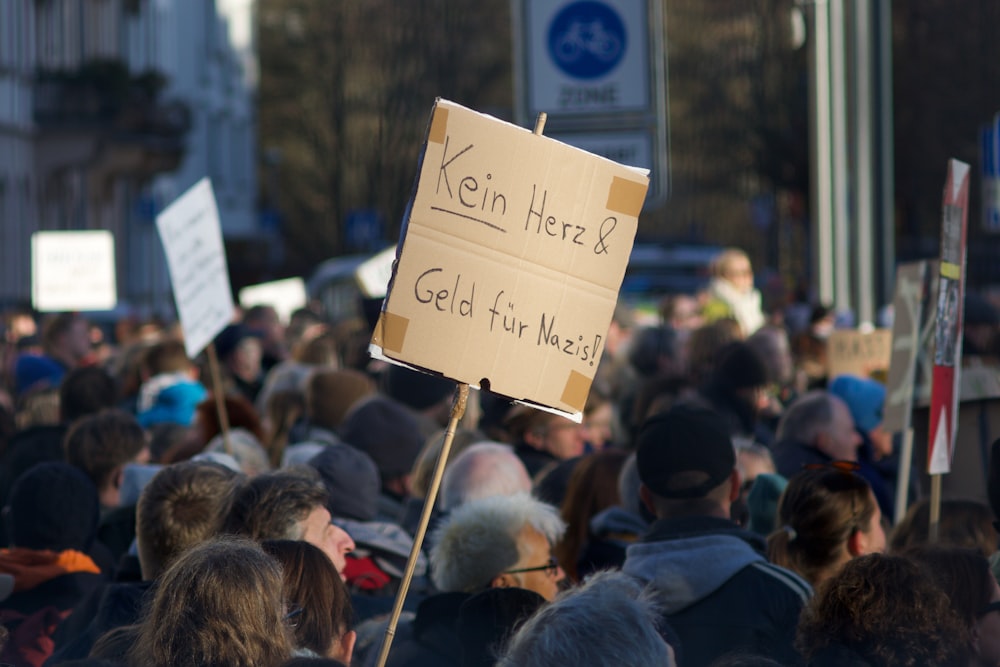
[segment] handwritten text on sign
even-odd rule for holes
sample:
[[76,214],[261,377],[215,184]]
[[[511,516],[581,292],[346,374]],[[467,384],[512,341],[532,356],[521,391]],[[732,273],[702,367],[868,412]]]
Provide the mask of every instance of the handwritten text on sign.
[[575,414],[582,406],[601,352],[633,241],[648,182],[646,174],[446,102],[438,102],[432,117],[418,182],[382,320],[373,337],[373,352],[475,385],[486,379],[494,392]]
[[185,346],[189,356],[194,357],[231,321],[234,311],[227,264],[222,239],[219,218],[210,182],[206,177],[198,183],[157,217],[157,227],[165,250],[176,303],[185,339]]

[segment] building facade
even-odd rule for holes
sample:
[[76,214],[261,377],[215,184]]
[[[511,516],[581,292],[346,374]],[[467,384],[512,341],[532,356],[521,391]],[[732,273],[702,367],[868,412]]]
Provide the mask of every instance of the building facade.
[[6,0],[0,6],[0,305],[28,302],[31,292],[30,237],[37,230],[109,229],[115,236],[120,311],[142,317],[154,314],[172,316],[173,304],[163,251],[154,227],[156,214],[205,175],[213,180],[224,236],[256,234],[253,122],[253,95],[239,57],[229,41],[228,24],[211,0]]

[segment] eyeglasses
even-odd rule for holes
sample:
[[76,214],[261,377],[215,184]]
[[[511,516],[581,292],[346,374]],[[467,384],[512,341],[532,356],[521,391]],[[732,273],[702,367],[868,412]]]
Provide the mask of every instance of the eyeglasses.
[[512,574],[532,572],[545,570],[547,575],[552,576],[557,576],[559,565],[557,559],[554,557],[550,557],[545,565],[537,566],[533,567],[521,568],[505,571],[504,574]]
[[834,460],[834,461],[819,463],[807,463],[802,466],[802,470],[836,470],[841,472],[850,473],[858,472],[861,468],[860,464],[856,461]]
[[995,611],[1000,611],[1000,601],[995,601],[988,604],[978,612],[977,616],[981,617]]

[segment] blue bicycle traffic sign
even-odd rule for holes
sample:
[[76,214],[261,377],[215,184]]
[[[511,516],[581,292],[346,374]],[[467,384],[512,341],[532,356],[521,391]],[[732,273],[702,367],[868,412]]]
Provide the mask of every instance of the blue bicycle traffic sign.
[[623,59],[627,45],[627,35],[624,22],[615,9],[607,4],[591,0],[581,0],[567,5],[555,15],[549,27],[547,43],[549,54],[556,66],[566,74],[577,79],[591,80],[604,76],[613,70]]

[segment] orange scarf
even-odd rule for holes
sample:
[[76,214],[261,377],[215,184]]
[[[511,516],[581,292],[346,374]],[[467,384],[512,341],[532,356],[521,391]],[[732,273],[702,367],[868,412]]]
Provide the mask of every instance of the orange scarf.
[[81,572],[92,573],[100,573],[100,570],[89,556],[76,550],[67,550],[59,552],[14,547],[9,549],[0,549],[0,572],[11,574],[14,578],[14,592],[30,590],[45,582],[65,574]]

